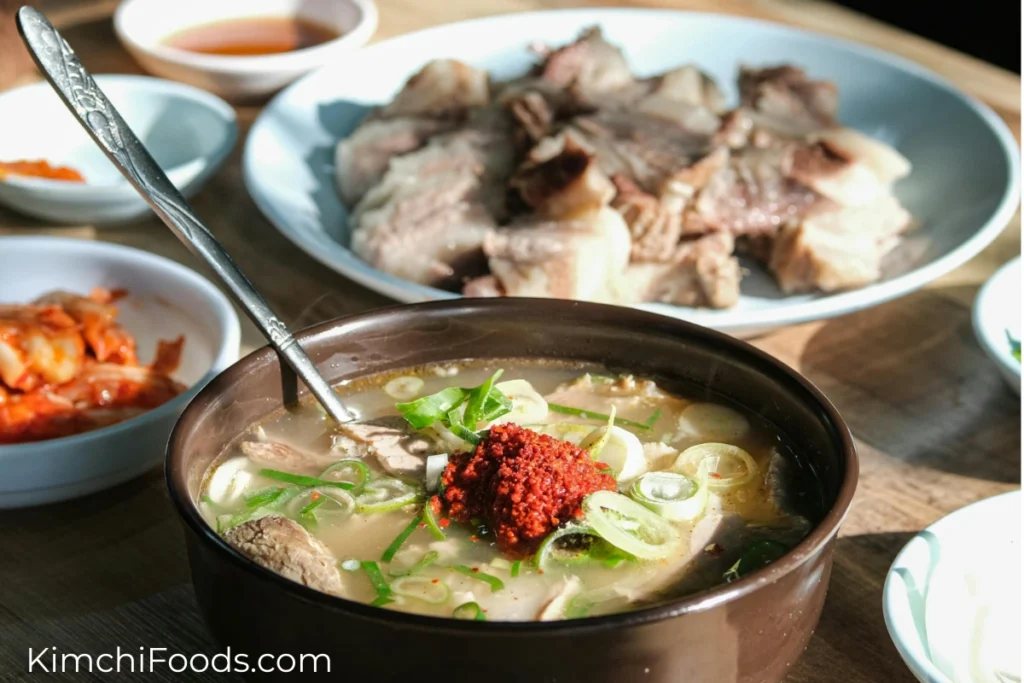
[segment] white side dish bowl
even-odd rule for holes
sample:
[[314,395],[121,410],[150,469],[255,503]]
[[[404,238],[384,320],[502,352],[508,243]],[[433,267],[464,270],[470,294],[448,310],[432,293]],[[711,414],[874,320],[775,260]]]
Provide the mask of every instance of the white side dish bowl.
[[[12,175],[0,180],[0,202],[24,214],[52,222],[76,224],[122,222],[148,214],[151,208],[113,165],[47,83],[36,83],[0,94],[0,119],[11,134],[0,136],[0,161],[44,160],[55,166],[71,166],[85,177],[84,183]],[[238,131],[234,110],[225,101],[193,87],[143,76],[101,75],[95,80],[178,189],[187,197],[196,193],[210,176],[221,166],[236,142]]]
[[[206,0],[122,0],[114,15],[114,25],[117,36],[127,50],[147,71],[160,76],[188,83],[228,98],[246,98],[268,95],[314,69],[336,61],[343,55],[365,44],[376,30],[379,15],[371,0]],[[289,17],[297,16],[338,31],[339,37],[317,46],[288,53],[251,56],[231,56],[202,54],[179,49],[163,44],[167,37],[183,29],[223,20],[246,18]]]
[[26,303],[43,294],[58,289],[86,295],[95,287],[128,290],[128,296],[118,302],[118,321],[137,339],[140,361],[147,364],[153,357],[157,341],[186,336],[180,366],[173,376],[189,388],[171,401],[130,420],[79,435],[24,444],[0,445],[0,509],[28,506],[70,499],[105,489],[138,476],[161,462],[171,429],[187,403],[211,378],[237,360],[240,341],[239,321],[233,307],[219,289],[193,271],[166,258],[127,247],[98,242],[44,237],[1,237],[0,244],[0,303]]
[[609,42],[622,47],[635,73],[642,77],[692,62],[714,77],[733,104],[738,98],[735,77],[739,64],[755,66],[789,63],[807,69],[811,78],[835,81],[839,92],[839,121],[891,145],[912,162],[913,172],[895,186],[895,194],[922,226],[910,232],[884,262],[881,281],[856,290],[826,294],[784,295],[764,269],[753,267],[742,283],[739,305],[723,310],[699,309],[663,304],[642,304],[642,308],[745,337],[780,326],[828,318],[867,308],[909,293],[966,262],[1001,232],[1018,207],[1019,163],[1018,143],[996,114],[937,75],[900,57],[856,44],[776,24],[731,16],[641,9],[584,9],[504,15],[440,26],[374,44],[307,77],[280,93],[260,114],[247,139],[243,163],[246,186],[259,208],[286,237],[336,272],[403,303],[457,297],[453,292],[412,283],[376,269],[351,252],[348,213],[335,191],[334,152],[337,142],[351,133],[371,108],[390,101],[409,77],[434,58],[454,58],[489,71],[494,79],[506,79],[526,73],[536,59],[528,47],[535,44],[564,45],[574,40],[585,27],[600,26]]
[[908,667],[921,683],[1003,683],[1020,680],[1021,606],[1021,494],[1018,490],[976,502],[944,517],[914,537],[897,556],[887,576],[883,592],[883,611],[889,634]]
[[1016,257],[998,270],[980,290],[973,308],[973,326],[979,343],[992,360],[997,364],[1001,373],[1013,390],[1019,394],[1021,389],[1021,362],[1012,355],[1011,340],[1021,341],[1021,276],[1020,257]]

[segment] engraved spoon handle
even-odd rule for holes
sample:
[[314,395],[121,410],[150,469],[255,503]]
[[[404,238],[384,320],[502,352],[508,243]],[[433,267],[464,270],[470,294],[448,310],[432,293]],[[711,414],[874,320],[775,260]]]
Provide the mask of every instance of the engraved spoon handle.
[[353,417],[299,344],[196,214],[103,93],[62,36],[39,11],[25,5],[17,12],[17,24],[28,50],[50,84],[107,156],[180,240],[210,266],[278,352],[305,383],[327,412],[338,422],[352,421]]

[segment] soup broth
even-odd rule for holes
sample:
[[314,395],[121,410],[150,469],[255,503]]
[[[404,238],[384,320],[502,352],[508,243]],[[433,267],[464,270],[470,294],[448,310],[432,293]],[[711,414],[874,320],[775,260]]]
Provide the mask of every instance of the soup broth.
[[485,620],[554,620],[623,611],[714,587],[774,561],[808,534],[814,512],[793,490],[805,490],[808,474],[780,431],[746,410],[700,391],[670,392],[655,382],[597,368],[510,360],[485,364],[437,366],[359,380],[338,388],[348,406],[358,412],[360,426],[335,426],[316,404],[305,403],[254,426],[224,453],[208,474],[200,506],[205,519],[239,551],[292,579],[345,598],[405,612]]

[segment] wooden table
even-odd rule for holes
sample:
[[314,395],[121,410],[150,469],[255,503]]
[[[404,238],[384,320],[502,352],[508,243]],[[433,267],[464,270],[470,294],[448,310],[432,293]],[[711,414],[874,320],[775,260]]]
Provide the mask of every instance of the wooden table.
[[[925,289],[894,302],[837,320],[791,327],[758,340],[756,344],[800,370],[829,396],[852,426],[863,462],[856,503],[840,535],[829,595],[818,631],[790,677],[791,682],[896,683],[913,681],[886,634],[881,607],[882,583],[891,561],[912,534],[947,513],[975,500],[1020,487],[1020,406],[973,339],[969,308],[980,284],[999,266],[1020,252],[1019,214],[995,243],[968,264]],[[61,652],[137,652],[139,647],[165,647],[186,654],[215,651],[197,614],[179,527],[168,502],[160,471],[105,493],[48,508],[0,513],[0,681],[36,680],[27,673],[28,650],[55,647]],[[385,304],[386,299],[343,279],[295,248],[263,219],[245,192],[240,174],[240,144],[228,163],[195,199],[195,207],[287,323],[297,327]],[[994,108],[1020,134],[1020,79],[1015,75],[830,4],[794,0],[644,0],[635,4],[734,13],[765,18],[829,33],[899,53],[941,73]],[[94,72],[138,72],[138,67],[118,46],[108,18],[117,2],[44,1],[40,3]],[[380,38],[472,16],[584,4],[565,0],[460,0],[456,1],[380,0]],[[63,234],[122,243],[163,254],[206,272],[155,218],[116,228],[71,227],[55,229],[0,209],[0,233]],[[180,680],[163,668],[152,674],[122,675],[119,680]],[[247,322],[243,334],[246,350],[263,343]],[[259,108],[238,109],[245,130]],[[99,680],[98,676],[67,674],[49,680]],[[196,681],[237,680],[223,674],[205,674]]]

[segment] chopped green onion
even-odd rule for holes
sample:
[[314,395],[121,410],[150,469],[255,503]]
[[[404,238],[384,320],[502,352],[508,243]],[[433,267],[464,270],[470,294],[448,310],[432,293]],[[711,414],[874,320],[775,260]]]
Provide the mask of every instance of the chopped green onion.
[[[391,602],[390,597],[392,593],[391,588],[381,570],[378,562],[372,561],[362,561],[360,565],[366,574],[377,594],[377,599],[370,604],[377,606]],[[381,602],[382,600],[387,602]]]
[[668,557],[681,541],[678,530],[662,517],[624,495],[602,490],[586,496],[582,506],[587,524],[599,536],[612,545],[642,560],[656,560]]
[[352,572],[360,570],[362,564],[357,560],[353,559],[349,559],[341,562],[341,568],[346,571]]
[[414,599],[430,604],[439,605],[447,602],[452,592],[446,583],[426,577],[405,576],[397,579],[391,584],[392,591],[397,595]]
[[564,611],[564,616],[569,619],[585,617],[593,607],[594,603],[590,602],[583,597],[581,593],[571,598]]
[[780,558],[788,552],[788,547],[779,542],[771,540],[762,540],[754,543],[744,552],[733,566],[723,574],[723,578],[726,582],[730,583],[753,571],[764,567]]
[[616,378],[608,375],[589,373],[586,374],[585,377],[589,376],[591,380],[599,381],[605,383],[612,383],[616,381]]
[[233,527],[263,515],[265,513],[278,510],[304,490],[302,488],[294,488],[280,489],[277,494],[267,502],[257,506],[247,507],[229,518],[221,527],[222,532],[227,530]]
[[1008,329],[1005,333],[1011,349],[1011,353],[1016,360],[1021,361],[1021,341],[1012,337]]
[[395,578],[414,575],[428,566],[434,563],[439,558],[439,552],[431,550],[427,552],[419,561],[407,570],[403,572],[393,572],[389,571],[389,575]]
[[209,495],[203,495],[200,499],[201,503],[211,507],[219,507],[213,500]]
[[486,621],[486,616],[480,606],[475,602],[468,602],[455,608],[452,614],[453,618],[480,621]]
[[420,487],[395,478],[380,478],[368,483],[363,493],[356,497],[356,508],[358,512],[366,514],[390,512],[420,502],[423,491]]
[[388,596],[379,596],[369,603],[371,606],[378,607],[386,605],[395,601]]
[[308,504],[302,508],[298,515],[299,521],[315,527],[317,524],[317,519],[314,511],[327,500],[327,496],[320,495],[320,497],[313,500]]
[[657,422],[662,416],[662,412],[661,408],[657,408],[651,416],[647,419],[645,423],[648,429],[652,429]]
[[423,521],[421,515],[417,515],[406,528],[402,530],[399,534],[386,549],[381,557],[381,561],[387,563],[391,562],[397,552],[408,538]]
[[264,468],[259,471],[260,476],[304,487],[314,487],[319,486],[339,488],[346,490],[351,490],[355,488],[354,484],[347,482],[338,482],[328,481],[315,477],[294,474],[273,469]]
[[428,498],[424,506],[423,517],[429,531],[437,540],[442,541],[446,539],[446,535],[440,526],[433,510],[432,503],[433,498]]
[[495,373],[482,384],[471,391],[469,396],[464,415],[463,424],[473,430],[479,422],[484,412],[484,407],[487,399],[491,393],[495,382],[503,373],[503,369],[498,369]]
[[255,492],[245,498],[245,506],[248,508],[255,508],[272,503],[283,493],[284,489],[277,487],[273,487]]
[[328,474],[340,472],[347,469],[354,470],[358,480],[350,483],[352,484],[351,490],[354,496],[360,494],[371,477],[371,472],[368,466],[362,461],[353,459],[346,459],[332,464],[322,471],[319,477],[321,480],[330,481],[327,477]]
[[467,399],[469,391],[458,387],[448,387],[439,392],[410,402],[395,404],[396,408],[407,422],[415,429],[423,429],[438,422],[444,421],[449,411],[457,407]]
[[456,436],[460,438],[474,446],[478,445],[482,440],[481,436],[462,425],[455,423],[449,427],[450,431]]
[[515,578],[518,577],[521,569],[522,561],[520,560],[516,560],[511,564],[510,573],[511,577]]
[[492,592],[496,592],[504,588],[504,583],[497,577],[464,565],[456,565],[451,568],[457,572],[475,579],[488,583],[491,587]]
[[[588,419],[599,420],[607,422],[610,418],[609,414],[604,414],[578,408],[551,403],[548,404],[549,409],[553,412],[587,418]],[[649,431],[652,427],[648,426],[647,424],[622,418],[615,418],[615,424],[621,426],[626,427],[626,426]]]
[[[592,544],[596,537],[594,530],[586,526],[575,524],[570,524],[554,531],[544,539],[533,558],[534,564],[543,569],[547,564],[549,559],[565,564],[575,564],[586,560]],[[556,545],[557,541],[570,536],[582,536],[592,539],[586,546],[577,550],[567,551],[559,550]]]

